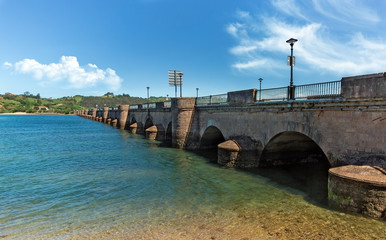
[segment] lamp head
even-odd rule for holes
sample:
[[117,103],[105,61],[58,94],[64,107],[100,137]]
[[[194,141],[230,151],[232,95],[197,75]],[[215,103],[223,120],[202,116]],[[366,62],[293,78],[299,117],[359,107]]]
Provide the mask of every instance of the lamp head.
[[295,43],[299,40],[292,38],[291,38],[286,41],[286,42],[290,44],[290,45],[294,45],[294,43]]

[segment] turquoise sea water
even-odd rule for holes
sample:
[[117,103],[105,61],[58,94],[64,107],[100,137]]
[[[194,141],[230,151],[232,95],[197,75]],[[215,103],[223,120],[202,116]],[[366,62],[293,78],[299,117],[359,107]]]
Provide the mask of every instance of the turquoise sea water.
[[223,168],[211,163],[208,159],[194,153],[160,146],[159,142],[146,140],[140,135],[133,135],[100,123],[74,116],[0,115],[0,239],[159,239],[226,239],[384,239],[386,232],[385,222],[333,210],[312,198],[307,190],[283,183],[292,181],[287,178],[279,179],[280,172],[270,170],[255,173]]

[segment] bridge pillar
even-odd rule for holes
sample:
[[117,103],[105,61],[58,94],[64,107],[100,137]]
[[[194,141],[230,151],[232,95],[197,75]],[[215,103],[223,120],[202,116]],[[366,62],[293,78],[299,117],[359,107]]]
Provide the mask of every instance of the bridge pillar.
[[241,149],[237,142],[233,140],[228,140],[218,145],[218,164],[221,165],[228,167],[235,167],[236,164],[239,156],[240,149]]
[[106,123],[107,123],[108,113],[109,111],[109,107],[104,107],[103,110],[103,122]]
[[118,123],[118,119],[113,119],[111,120],[111,124],[113,127],[117,127]]
[[379,167],[348,165],[329,169],[328,192],[329,205],[335,207],[341,208],[350,211],[364,214],[373,217],[386,219],[386,173],[385,169]]
[[130,133],[135,134],[137,133],[138,124],[136,122],[132,124],[129,126],[129,129]]
[[97,108],[93,108],[92,111],[92,120],[95,120],[97,115]]
[[196,98],[189,97],[191,98],[172,98],[171,104],[172,120],[172,146],[181,149],[185,148],[193,117],[194,113]]
[[121,105],[118,107],[119,115],[119,128],[123,130],[124,129],[126,129],[127,119],[129,112],[129,105]]
[[157,134],[158,130],[156,126],[154,125],[150,127],[145,130],[146,138],[151,140],[155,140],[157,138]]

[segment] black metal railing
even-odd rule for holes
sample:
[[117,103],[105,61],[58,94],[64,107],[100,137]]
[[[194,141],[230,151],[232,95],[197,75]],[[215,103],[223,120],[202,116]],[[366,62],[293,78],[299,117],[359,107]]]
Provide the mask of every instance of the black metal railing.
[[165,101],[164,104],[164,108],[171,108],[171,101]]
[[295,99],[316,99],[331,98],[335,98],[340,97],[341,93],[341,81],[333,81],[331,82],[319,83],[304,85],[296,86],[295,89]]
[[[328,82],[303,85],[294,86],[294,100],[311,99],[327,99],[339,98],[341,95],[341,80]],[[280,87],[282,88],[277,88],[257,90],[256,95],[256,102],[263,101],[261,102],[268,101],[283,101],[290,100],[289,95],[290,91],[290,87]]]
[[155,109],[156,107],[156,103],[144,103],[146,104],[142,104],[142,109]]
[[208,96],[198,97],[196,101],[196,105],[199,106],[212,105],[227,104],[228,101],[227,94],[220,94],[218,95],[212,95]]
[[277,88],[267,89],[257,90],[256,95],[256,101],[284,101],[288,99],[288,87],[279,87],[281,88]]

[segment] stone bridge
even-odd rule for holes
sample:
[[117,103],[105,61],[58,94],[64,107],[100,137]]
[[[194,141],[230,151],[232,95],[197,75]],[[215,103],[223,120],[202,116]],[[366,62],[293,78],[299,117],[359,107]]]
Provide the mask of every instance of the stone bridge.
[[311,162],[322,157],[327,159],[331,167],[352,164],[363,164],[380,166],[386,169],[386,73],[375,74],[341,78],[341,94],[335,98],[324,97],[301,100],[269,101],[255,101],[258,90],[254,89],[227,93],[226,103],[218,104],[196,105],[196,98],[173,98],[170,106],[166,106],[164,102],[130,106],[122,105],[117,109],[108,108],[85,111],[80,111],[78,114],[124,129],[128,129],[133,133],[145,134],[148,138],[167,141],[171,141],[173,147],[191,150],[218,149],[218,162],[223,165],[246,168],[253,167],[283,165],[302,162]]
[[[334,206],[376,217],[385,218],[386,210],[386,73],[374,74],[342,78],[339,82],[339,94],[308,95],[301,100],[271,99],[261,99],[262,90],[251,89],[242,91],[228,92],[223,101],[212,101],[211,95],[207,104],[198,104],[204,98],[173,98],[171,102],[151,103],[131,106],[123,104],[116,109],[110,108],[85,110],[77,112],[81,116],[110,124],[123,130],[126,129],[135,134],[145,134],[147,138],[161,140],[169,143],[176,148],[192,150],[217,150],[217,163],[228,167],[253,168],[291,165],[302,163],[322,163],[329,170],[328,193],[329,203]],[[321,87],[316,84],[313,88]]]

